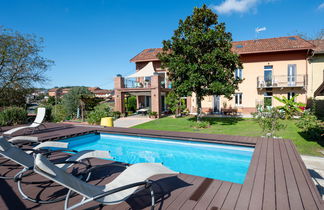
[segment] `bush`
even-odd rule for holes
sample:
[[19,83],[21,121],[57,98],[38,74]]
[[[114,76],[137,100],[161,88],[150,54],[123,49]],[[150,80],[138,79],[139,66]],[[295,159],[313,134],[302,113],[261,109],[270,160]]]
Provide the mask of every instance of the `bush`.
[[116,119],[120,118],[121,114],[122,113],[118,111],[114,111],[112,114],[114,118],[115,119]]
[[89,112],[88,116],[87,121],[89,124],[99,124],[101,120],[101,118],[105,117],[112,116],[111,109],[110,111],[110,106],[108,104],[104,103],[105,104],[100,104],[95,107],[93,111]]
[[197,128],[206,128],[210,127],[210,123],[207,121],[198,121],[196,122],[192,122],[190,126],[190,127]]
[[296,126],[301,129],[304,134],[306,134],[307,137],[313,140],[319,140],[324,137],[322,136],[324,133],[323,131],[324,129],[322,122],[319,120],[317,118],[312,112],[307,111],[306,110],[298,121],[297,120]]
[[0,112],[0,125],[3,126],[8,126],[18,124],[22,124],[26,123],[27,119],[27,112],[24,108],[16,107],[9,107]]
[[64,106],[60,104],[53,106],[51,110],[51,120],[54,122],[61,122],[67,119],[68,115],[68,114]]
[[148,117],[152,117],[157,118],[157,112],[155,112],[149,111],[148,115],[150,116]]
[[268,109],[257,109],[259,110],[255,113],[253,113],[253,116],[254,118],[258,123],[264,133],[264,135],[270,137],[274,137],[276,132],[277,131],[278,131],[285,128],[286,126],[282,123],[281,118],[283,118],[284,117],[282,112],[281,112],[276,108],[272,108]]
[[135,112],[137,107],[137,103],[136,96],[132,96],[128,97],[126,100],[125,98],[125,102],[126,110],[129,111]]

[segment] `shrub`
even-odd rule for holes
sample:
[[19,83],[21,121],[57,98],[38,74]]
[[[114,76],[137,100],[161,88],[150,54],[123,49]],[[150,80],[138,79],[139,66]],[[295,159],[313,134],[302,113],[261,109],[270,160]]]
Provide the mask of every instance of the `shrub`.
[[101,120],[101,118],[111,116],[112,114],[110,108],[111,107],[107,104],[103,103],[96,106],[93,111],[89,112],[88,116],[87,121],[89,124],[99,124]]
[[149,114],[149,117],[152,117],[156,118],[157,116],[157,112],[153,112],[151,111],[147,114]]
[[0,125],[3,126],[7,126],[11,125],[20,124],[26,123],[27,119],[27,112],[24,108],[16,107],[9,107],[0,112]]
[[125,102],[126,110],[129,111],[135,112],[136,111],[137,103],[136,96],[132,96],[128,97],[126,100],[125,98]]
[[176,116],[181,115],[181,114],[186,108],[186,104],[185,99],[180,99],[182,98],[173,91],[172,91],[170,92],[169,92],[166,98],[166,102],[168,105],[168,107],[172,113],[176,115]]
[[210,127],[210,123],[207,121],[198,121],[196,122],[192,122],[190,126],[190,127],[197,128],[206,128]]
[[51,120],[55,122],[61,122],[67,119],[68,115],[68,114],[64,106],[60,104],[53,106],[51,110]]
[[322,138],[323,138],[324,131],[323,133],[324,128],[322,122],[319,120],[317,118],[313,113],[309,111],[305,111],[299,120],[297,121],[296,126],[301,129],[304,134],[306,134],[307,137],[313,140],[318,140]]
[[304,108],[306,105],[302,103],[296,102],[295,103],[295,98],[299,95],[295,95],[295,96],[289,99],[288,99],[284,96],[281,98],[279,98],[275,96],[273,96],[275,99],[284,104],[283,106],[278,106],[277,108],[282,111],[283,111],[286,119],[289,119],[293,117],[293,116],[303,112]]
[[253,113],[253,116],[256,121],[257,121],[263,132],[265,136],[272,137],[274,137],[276,132],[277,131],[278,131],[285,128],[286,126],[282,123],[281,118],[283,118],[283,113],[282,113],[276,108],[268,108],[264,109],[260,109],[255,113]]
[[115,119],[116,119],[120,118],[121,114],[122,113],[118,111],[114,111],[112,114],[114,118]]

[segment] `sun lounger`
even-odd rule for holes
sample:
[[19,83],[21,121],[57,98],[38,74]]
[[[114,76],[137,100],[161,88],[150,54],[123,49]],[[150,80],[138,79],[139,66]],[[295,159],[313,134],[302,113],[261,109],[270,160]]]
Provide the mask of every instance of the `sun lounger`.
[[41,107],[37,109],[37,115],[34,121],[31,125],[27,126],[24,126],[11,129],[3,133],[3,135],[7,135],[9,136],[16,132],[20,130],[27,129],[33,130],[32,131],[33,134],[35,130],[35,129],[39,129],[40,126],[46,127],[45,126],[43,123],[45,117],[46,111],[46,109],[42,107]]
[[[22,149],[15,146],[10,143],[1,136],[0,137],[0,154],[6,158],[22,166],[24,168],[18,173],[17,173],[15,177],[0,177],[1,178],[8,179],[12,178],[17,182],[19,191],[23,197],[23,198],[36,203],[51,203],[66,199],[63,196],[63,198],[46,201],[41,200],[32,198],[28,196],[23,192],[22,185],[22,177],[26,176],[25,172],[32,170],[34,166],[34,156],[25,152]],[[70,167],[74,164],[84,164],[86,169],[86,173],[91,166],[91,165],[85,163],[80,161],[92,158],[99,158],[104,159],[102,158],[114,159],[110,155],[108,151],[102,151],[87,150],[76,153],[67,159],[63,162],[57,163],[59,167],[65,170]],[[51,146],[51,142],[45,142],[38,145],[38,149],[45,147],[54,146],[52,147],[57,147],[60,145],[57,143],[62,143],[63,146],[69,143],[61,142],[52,142],[53,144]],[[89,178],[90,176],[87,172],[84,177]],[[36,152],[37,150],[30,149]]]
[[[152,185],[152,181],[148,180],[151,176],[162,174],[179,174],[171,170],[159,163],[138,163],[130,166],[111,182],[104,186],[98,186],[89,184],[64,171],[56,166],[40,154],[37,154],[35,159],[34,170],[37,173],[69,189],[65,202],[64,207],[66,210],[70,210],[81,206],[92,201],[96,201],[105,205],[111,205],[120,203],[124,201],[132,195],[142,189],[149,188],[151,193],[151,209],[154,209],[155,201]],[[78,203],[68,207],[70,195],[73,192],[82,195],[83,199]]]

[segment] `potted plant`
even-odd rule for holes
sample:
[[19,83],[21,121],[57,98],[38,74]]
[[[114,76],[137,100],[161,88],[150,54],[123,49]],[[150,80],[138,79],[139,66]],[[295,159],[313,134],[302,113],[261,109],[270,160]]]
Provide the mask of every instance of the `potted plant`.
[[151,112],[150,110],[149,115],[149,117],[152,118],[157,118],[157,112]]

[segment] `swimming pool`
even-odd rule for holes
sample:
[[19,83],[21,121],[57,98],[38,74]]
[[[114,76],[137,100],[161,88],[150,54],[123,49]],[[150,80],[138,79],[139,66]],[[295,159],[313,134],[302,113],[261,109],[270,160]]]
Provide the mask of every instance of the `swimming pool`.
[[254,150],[254,147],[248,147],[211,143],[187,141],[165,139],[161,138],[156,138],[100,133],[102,134],[92,134],[66,139],[61,141],[69,142],[69,148],[79,151],[84,150],[109,150],[115,161],[118,161],[131,164],[142,162],[161,162],[166,166],[175,171],[188,174],[227,181],[241,184],[244,182]]

